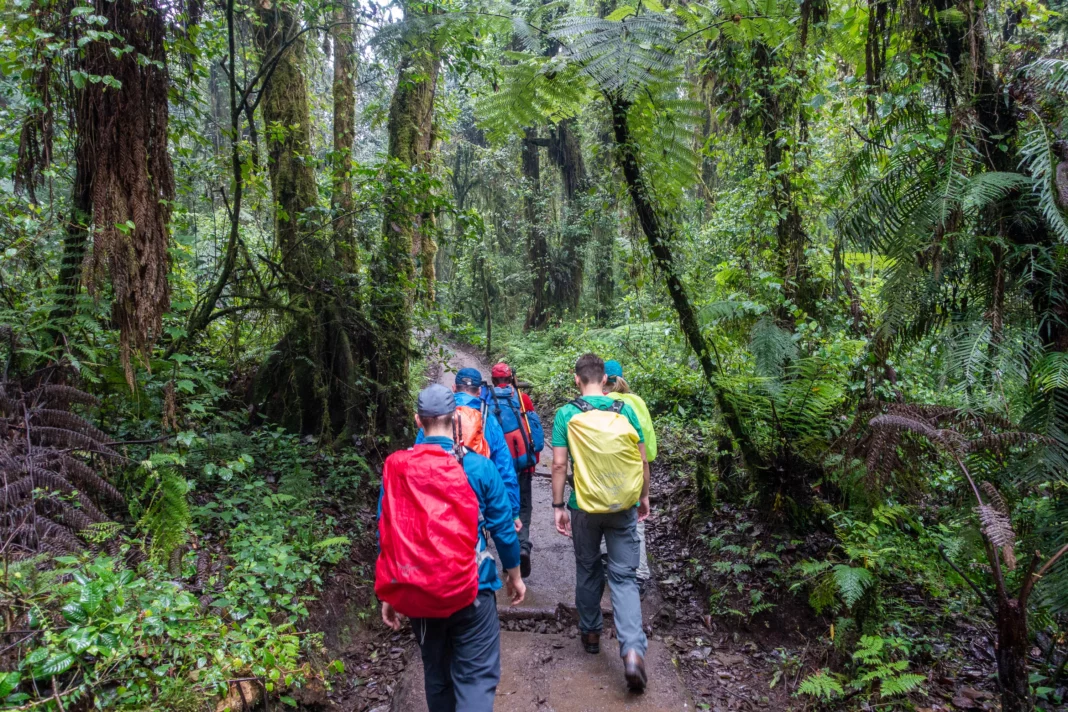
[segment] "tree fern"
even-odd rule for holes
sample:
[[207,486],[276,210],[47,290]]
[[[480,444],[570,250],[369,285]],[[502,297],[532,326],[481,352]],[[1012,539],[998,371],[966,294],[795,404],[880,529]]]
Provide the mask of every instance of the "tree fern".
[[569,61],[577,63],[603,93],[618,96],[624,100],[631,101],[656,78],[661,78],[671,74],[680,67],[682,53],[678,52],[676,43],[679,27],[668,15],[643,14],[626,17],[618,21],[586,16],[573,16],[565,18],[553,29],[552,36],[566,46]]

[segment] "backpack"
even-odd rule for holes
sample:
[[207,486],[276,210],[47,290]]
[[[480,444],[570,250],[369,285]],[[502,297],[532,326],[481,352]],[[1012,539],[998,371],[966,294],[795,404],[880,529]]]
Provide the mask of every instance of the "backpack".
[[375,593],[379,600],[390,603],[400,614],[417,618],[444,618],[471,604],[478,594],[478,533],[480,510],[478,500],[457,457],[434,445],[417,445],[410,449],[394,453],[385,460],[382,478],[381,516],[378,523],[380,549],[375,572]]
[[626,510],[639,502],[644,482],[644,469],[641,454],[638,448],[638,434],[627,418],[621,414],[624,401],[614,401],[610,407],[602,411],[580,397],[570,403],[581,411],[567,422],[568,446],[573,463],[575,494],[579,509],[589,513],[605,513]]
[[518,472],[534,467],[538,453],[544,445],[540,422],[536,417],[530,418],[529,413],[521,410],[518,393],[510,389],[494,388],[490,395],[494,416],[500,424],[516,470]]
[[490,449],[484,434],[484,417],[481,410],[467,406],[456,406],[454,418],[454,442],[461,444],[469,450],[485,457],[490,457]]

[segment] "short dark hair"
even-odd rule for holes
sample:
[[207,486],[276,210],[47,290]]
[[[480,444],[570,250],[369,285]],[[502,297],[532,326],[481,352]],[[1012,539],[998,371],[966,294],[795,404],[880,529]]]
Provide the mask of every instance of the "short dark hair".
[[471,395],[479,395],[481,391],[481,385],[456,384],[456,386],[459,391],[464,392]]
[[498,386],[511,385],[512,380],[512,376],[505,377],[493,377],[492,380],[494,386]]
[[575,367],[575,372],[583,384],[587,385],[591,383],[599,383],[603,380],[605,373],[604,362],[602,358],[593,353],[586,353],[577,360]]
[[424,430],[430,429],[437,430],[447,429],[451,431],[453,427],[454,413],[437,416],[420,416],[420,420],[423,426]]

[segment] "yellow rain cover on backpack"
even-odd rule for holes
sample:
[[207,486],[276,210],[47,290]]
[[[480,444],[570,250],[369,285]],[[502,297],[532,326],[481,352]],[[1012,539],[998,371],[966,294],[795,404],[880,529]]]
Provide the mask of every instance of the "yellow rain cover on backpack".
[[624,403],[618,400],[610,409],[600,410],[581,399],[571,402],[582,411],[568,421],[568,446],[573,462],[575,491],[578,508],[589,513],[606,513],[624,510],[638,504],[643,486],[643,462],[638,446],[639,438],[637,432],[626,417],[619,413]]

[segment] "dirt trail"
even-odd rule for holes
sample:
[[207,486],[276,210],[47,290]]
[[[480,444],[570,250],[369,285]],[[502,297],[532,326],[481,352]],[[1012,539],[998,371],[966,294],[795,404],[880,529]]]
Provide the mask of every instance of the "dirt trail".
[[[551,492],[548,467],[552,452],[548,447],[534,481],[531,539],[534,545],[526,602],[521,607],[509,608],[502,595],[498,600],[502,626],[502,676],[495,707],[498,712],[609,712],[619,709],[670,712],[695,709],[677,673],[671,652],[652,634],[646,661],[650,686],[642,696],[626,692],[617,644],[606,634],[600,655],[588,655],[582,650],[574,623],[574,557],[570,540],[556,533],[551,516]],[[423,692],[421,660],[415,647],[392,704],[394,712],[415,712],[428,709]],[[461,348],[453,348],[446,364],[434,367],[428,377],[451,386],[454,372],[464,367],[475,367],[488,377],[489,366],[476,355]],[[642,605],[647,632],[653,630],[661,599],[653,590]],[[607,595],[602,605],[610,612]]]

